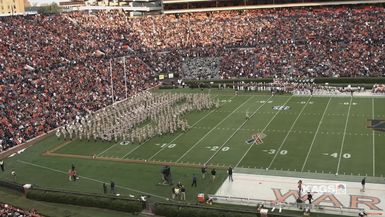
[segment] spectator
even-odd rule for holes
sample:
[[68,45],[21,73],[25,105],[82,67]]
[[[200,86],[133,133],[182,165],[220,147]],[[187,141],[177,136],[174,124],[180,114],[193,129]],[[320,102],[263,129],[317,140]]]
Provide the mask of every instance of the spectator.
[[192,181],[191,187],[192,186],[193,187],[197,187],[197,178],[195,174],[193,174]]

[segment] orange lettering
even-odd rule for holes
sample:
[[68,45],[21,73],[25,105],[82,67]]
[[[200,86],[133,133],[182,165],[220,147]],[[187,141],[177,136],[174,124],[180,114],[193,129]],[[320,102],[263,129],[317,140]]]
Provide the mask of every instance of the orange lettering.
[[[291,197],[293,197],[295,201],[298,199],[299,195],[298,196],[298,191],[296,190],[290,190],[286,193],[283,195],[282,196],[281,189],[277,189],[273,188],[272,189],[276,198],[276,201],[282,202],[280,203],[286,202],[287,199]],[[306,196],[305,196],[301,198],[303,199],[301,200],[304,200]]]
[[337,208],[342,207],[344,206],[342,204],[334,195],[330,194],[324,194],[322,195],[314,201],[315,206],[316,205],[320,205],[322,203],[328,203],[332,204],[332,206]]
[[378,205],[381,201],[379,198],[375,197],[368,196],[354,195],[350,195],[350,207],[353,208],[358,208],[358,205],[361,204],[366,205],[369,209],[374,210],[383,210],[376,206],[377,203]]

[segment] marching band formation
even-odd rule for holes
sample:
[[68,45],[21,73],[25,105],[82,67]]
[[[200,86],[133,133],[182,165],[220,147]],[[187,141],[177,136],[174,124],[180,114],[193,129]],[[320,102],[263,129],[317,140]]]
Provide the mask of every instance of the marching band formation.
[[75,120],[68,124],[62,127],[57,129],[56,134],[58,138],[69,139],[88,139],[111,141],[128,141],[132,143],[141,143],[155,136],[170,133],[174,133],[179,130],[186,131],[189,127],[187,121],[183,118],[184,114],[194,111],[200,111],[219,107],[219,100],[207,94],[168,93],[153,93],[144,91],[126,100],[105,108],[97,112],[81,117],[77,116]]

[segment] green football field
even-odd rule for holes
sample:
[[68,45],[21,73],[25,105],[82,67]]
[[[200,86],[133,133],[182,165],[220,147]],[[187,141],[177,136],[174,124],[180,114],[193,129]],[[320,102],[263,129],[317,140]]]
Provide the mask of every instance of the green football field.
[[[187,164],[204,164],[208,165],[271,169],[276,170],[304,171],[375,176],[383,176],[385,172],[385,162],[382,158],[385,154],[385,132],[375,131],[371,128],[372,120],[385,120],[385,98],[355,97],[329,97],[305,96],[240,94],[236,95],[231,92],[211,92],[219,99],[223,106],[215,110],[191,114],[187,116],[191,129],[184,133],[178,133],[154,138],[142,144],[127,144],[123,142],[113,143],[74,141],[55,151],[58,153],[90,156],[94,154],[99,157],[115,159],[128,159],[145,161],[182,163]],[[262,144],[253,144],[252,136],[257,133],[267,135],[262,139]],[[378,124],[377,128],[381,129],[384,124]]]
[[[48,136],[23,152],[5,160],[7,172],[0,174],[1,179],[11,179],[10,170],[16,170],[18,183],[32,183],[39,186],[77,191],[94,192],[101,192],[101,183],[113,180],[118,186],[119,193],[126,195],[148,194],[162,200],[170,197],[171,187],[160,185],[161,165],[167,164],[176,165],[172,167],[173,179],[189,185],[193,174],[199,175],[198,188],[188,188],[188,200],[195,201],[197,192],[214,194],[226,177],[226,171],[219,168],[236,167],[234,172],[248,170],[275,172],[280,175],[289,172],[320,174],[336,174],[356,177],[360,176],[381,177],[385,176],[385,146],[385,123],[380,120],[385,120],[385,98],[377,97],[333,97],[278,95],[247,93],[234,94],[233,90],[211,90],[210,94],[219,98],[221,105],[218,109],[190,113],[186,117],[191,128],[187,131],[155,137],[141,144],[132,144],[122,141],[117,142],[67,141],[57,139],[55,135]],[[215,182],[200,177],[200,169],[196,168],[204,164],[218,167],[218,176]],[[81,178],[78,182],[68,182],[67,172],[73,162]],[[262,144],[254,143],[253,137],[257,133],[260,137]],[[178,90],[182,92],[202,92],[199,90]]]
[[[381,130],[384,124],[379,123],[375,126],[378,131],[373,130],[371,120],[385,120],[385,98],[343,97],[330,97],[278,95],[274,96],[268,95],[244,94],[235,95],[232,91],[214,91],[210,93],[219,98],[222,104],[219,109],[189,114],[187,118],[191,128],[187,132],[157,137],[141,144],[129,144],[123,141],[116,143],[74,141],[57,149],[54,153],[103,157],[103,158],[136,160],[146,162],[170,162],[191,165],[203,164],[221,166],[227,166],[276,170],[284,170],[339,174],[378,176],[385,176],[385,162],[382,158],[385,154],[385,134]],[[262,144],[253,144],[255,133],[262,140]]]

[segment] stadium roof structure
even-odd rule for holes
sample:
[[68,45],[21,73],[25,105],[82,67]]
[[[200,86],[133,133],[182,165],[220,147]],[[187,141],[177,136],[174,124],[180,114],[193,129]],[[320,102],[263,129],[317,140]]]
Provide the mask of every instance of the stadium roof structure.
[[259,1],[258,3],[250,4],[247,3],[249,1],[241,1],[246,3],[241,5],[237,5],[229,6],[228,1],[214,0],[163,0],[163,13],[166,14],[183,13],[206,12],[220,11],[239,10],[250,10],[255,9],[274,8],[297,7],[313,7],[328,6],[347,5],[370,4],[381,4],[385,3],[385,0],[373,0],[351,1],[346,1],[342,0],[338,1],[326,0],[328,1],[322,0],[309,1],[305,0],[295,0],[291,1],[283,0],[271,0]]

